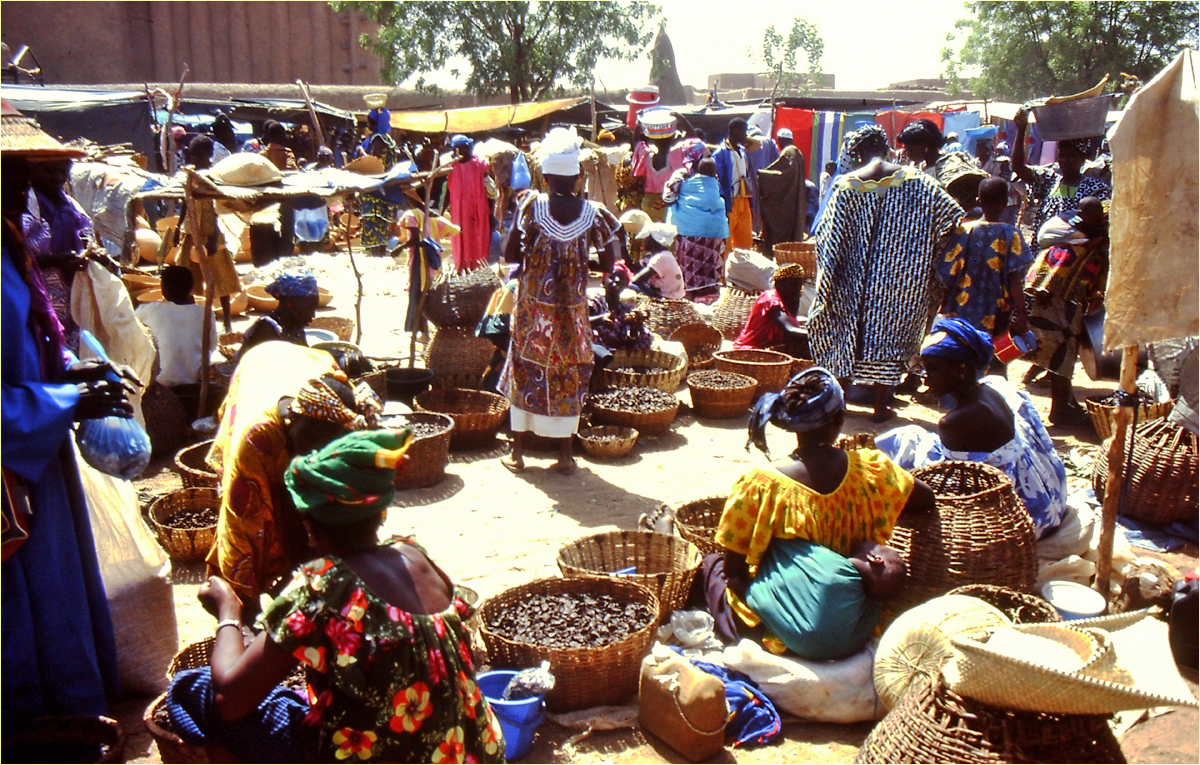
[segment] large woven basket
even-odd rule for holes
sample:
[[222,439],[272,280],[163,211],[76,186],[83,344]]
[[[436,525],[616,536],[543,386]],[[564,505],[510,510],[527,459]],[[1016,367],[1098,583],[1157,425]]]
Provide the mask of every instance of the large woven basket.
[[1062,621],[1061,615],[1050,603],[1034,595],[1004,587],[993,585],[974,584],[955,588],[946,594],[974,597],[985,602],[1001,611],[1013,624],[1054,623]]
[[718,330],[724,338],[731,341],[736,340],[744,327],[759,294],[746,291],[736,287],[729,286],[722,288],[720,296],[713,308],[712,326]]
[[773,252],[776,264],[780,266],[793,263],[800,265],[804,272],[804,278],[815,279],[817,272],[816,249],[815,241],[804,242],[782,242],[774,245]]
[[714,365],[712,354],[720,349],[723,337],[715,327],[703,322],[693,322],[676,329],[669,338],[672,341],[681,343],[684,347],[688,357],[688,368],[694,371],[710,368]]
[[637,308],[645,313],[647,317],[645,325],[651,332],[664,338],[669,338],[678,329],[686,325],[703,321],[703,318],[692,302],[686,299],[652,298],[646,297]]
[[675,508],[674,515],[675,528],[683,538],[693,543],[703,555],[723,552],[724,548],[714,542],[714,535],[727,501],[726,496],[716,496],[682,503]]
[[[109,717],[85,715],[54,715],[28,719],[5,725],[2,746],[4,760],[11,762],[78,762],[125,763],[126,733],[117,721]],[[96,759],[76,759],[83,751],[96,755]]]
[[470,272],[459,274],[442,271],[428,290],[423,314],[438,328],[459,327],[474,329],[484,314],[495,290],[501,287],[502,283],[490,266],[484,265]]
[[550,661],[556,680],[555,688],[544,700],[552,712],[565,712],[605,705],[620,704],[638,691],[641,660],[649,650],[654,637],[655,622],[652,618],[643,628],[627,639],[600,648],[556,649],[512,641],[491,631],[488,624],[505,610],[519,607],[531,595],[556,595],[566,593],[588,595],[606,594],[622,603],[643,603],[656,615],[659,611],[658,598],[651,590],[635,582],[616,578],[586,576],[570,579],[546,578],[515,587],[485,601],[481,609],[481,635],[493,665],[497,668],[523,669],[539,666],[542,661]]
[[[688,359],[686,354],[680,355],[654,350],[615,350],[609,366],[597,374],[597,386],[602,387],[623,387],[644,386],[653,387],[672,394],[677,390],[688,368]],[[622,367],[646,368],[647,372],[635,373],[610,371]]]
[[458,375],[463,374],[482,375],[495,354],[495,347],[490,341],[476,336],[473,327],[460,327],[446,326],[438,329],[426,350],[425,357],[426,368],[433,370],[436,375]]
[[217,524],[197,529],[181,529],[164,525],[163,521],[181,511],[190,509],[211,508],[219,512],[220,498],[216,488],[186,488],[160,497],[149,508],[150,524],[159,543],[173,560],[184,563],[196,562],[205,558],[214,543]]
[[420,394],[414,398],[414,411],[439,413],[449,415],[454,422],[450,445],[452,449],[472,448],[488,443],[494,438],[509,409],[509,402],[504,397],[485,391],[451,388],[430,390]]
[[308,326],[315,329],[322,329],[334,332],[340,341],[347,342],[351,341],[355,327],[355,323],[353,319],[343,317],[331,316],[321,316],[313,319]]
[[435,434],[415,438],[407,451],[408,460],[406,469],[402,473],[397,475],[394,485],[396,489],[424,488],[434,486],[443,479],[449,459],[449,450],[455,423],[450,415],[428,412],[415,412],[411,414],[400,415],[388,421],[388,426],[403,427],[409,424],[428,424],[441,427],[441,431]]
[[[1127,428],[1122,458],[1127,461],[1132,448],[1132,474],[1124,476],[1129,490],[1121,513],[1135,520],[1155,524],[1167,524],[1196,517],[1200,503],[1198,488],[1200,484],[1200,467],[1198,463],[1198,438],[1180,426],[1162,419],[1138,424],[1137,429]],[[1103,501],[1109,472],[1107,454],[1111,439],[1101,447],[1094,464],[1093,487],[1098,498]]]
[[784,388],[790,378],[793,359],[786,354],[768,350],[731,350],[714,352],[717,370],[745,375],[754,378],[758,384],[755,390],[754,399],[768,392],[779,392]]
[[[578,432],[578,437],[584,451],[590,456],[602,459],[623,457],[632,452],[639,435],[638,430],[628,427],[607,425],[587,428]],[[617,441],[606,437],[617,436]]]
[[[691,373],[687,379],[693,409],[698,416],[710,419],[727,419],[745,416],[754,400],[758,384],[755,379],[746,375],[715,370]],[[731,375],[737,378],[735,388],[718,388],[705,383],[706,376],[717,373]]]
[[590,575],[599,576],[614,576],[617,571],[633,567],[636,572],[619,576],[643,585],[655,593],[659,601],[658,622],[662,623],[670,618],[671,614],[685,605],[694,578],[699,569],[701,557],[698,548],[686,539],[647,531],[612,531],[579,539],[560,548],[557,563],[562,574],[568,578]]
[[454,374],[435,374],[430,383],[431,389],[441,389],[456,388],[470,390],[482,390],[483,374],[475,373],[458,373]]
[[[1111,438],[1114,430],[1114,414],[1117,408],[1110,395],[1088,396],[1085,400],[1086,407],[1097,435],[1103,440]],[[1138,408],[1137,419],[1139,423],[1165,418],[1171,411],[1174,405],[1174,399],[1166,402],[1157,402],[1141,403]]]
[[676,399],[674,404],[660,410],[652,412],[633,412],[608,408],[592,403],[592,422],[598,425],[609,425],[630,427],[636,430],[642,435],[653,436],[661,435],[669,430],[681,403]]
[[181,478],[184,488],[217,488],[219,484],[218,474],[209,468],[205,460],[214,442],[210,439],[182,449],[176,455],[174,461],[175,467]]
[[973,584],[1001,585],[1023,592],[1030,592],[1037,578],[1038,565],[1035,532],[1028,514],[1007,476],[992,466],[973,462],[947,461],[926,466],[913,471],[913,476],[926,482],[936,494],[936,508],[931,512],[901,514],[888,544],[898,550],[908,564],[908,584],[900,596],[886,603],[881,621],[888,623],[901,612],[964,585]]
[[1108,724],[1109,715],[1060,715],[1007,711],[962,698],[942,686],[938,680],[922,679],[914,684],[902,701],[875,727],[858,752],[855,763],[1042,763],[1061,762],[1084,763],[1122,763],[1126,760]]

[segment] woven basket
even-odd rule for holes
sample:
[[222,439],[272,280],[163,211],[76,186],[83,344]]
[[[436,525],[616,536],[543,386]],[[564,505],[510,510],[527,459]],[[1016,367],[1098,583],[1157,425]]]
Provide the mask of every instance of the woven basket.
[[814,360],[795,357],[793,355],[788,377],[789,380],[797,374],[801,372],[816,366],[816,362]]
[[711,368],[714,363],[712,355],[715,351],[720,350],[722,339],[721,333],[714,327],[704,322],[693,322],[676,329],[669,338],[672,341],[681,343],[684,347],[688,357],[688,368],[694,370]]
[[433,412],[449,415],[454,422],[450,445],[451,449],[461,449],[479,446],[490,442],[495,436],[509,409],[509,403],[503,396],[483,391],[450,388],[427,391],[414,397],[414,410],[420,412]]
[[490,266],[484,265],[474,270],[460,275],[442,271],[428,290],[423,314],[438,328],[461,327],[473,330],[484,314],[495,290],[503,286],[499,278]]
[[545,697],[547,708],[556,713],[622,703],[638,691],[641,660],[649,650],[654,636],[654,620],[629,638],[600,648],[554,649],[511,641],[492,632],[488,625],[499,613],[519,606],[531,595],[556,595],[566,593],[586,595],[606,594],[622,603],[644,603],[654,614],[659,612],[658,599],[652,591],[635,582],[616,578],[586,576],[570,579],[546,578],[515,587],[485,601],[481,609],[481,635],[493,665],[497,668],[523,669],[539,666],[543,660],[550,661],[556,680],[555,689]]
[[[588,455],[598,458],[616,458],[623,457],[632,452],[639,435],[637,430],[629,427],[613,426],[609,425],[588,428],[578,432],[578,436],[583,449]],[[599,436],[614,436],[618,436],[621,440],[599,440]]]
[[714,534],[724,510],[727,499],[724,495],[694,500],[678,505],[674,512],[674,526],[682,537],[695,545],[703,555],[723,552],[724,548],[714,542]]
[[698,322],[703,322],[703,318],[692,302],[686,299],[653,298],[647,297],[639,304],[638,309],[644,312],[647,317],[645,325],[651,332],[664,338],[669,338],[678,329],[686,325]]
[[177,763],[201,763],[205,764],[213,762],[204,747],[191,745],[185,742],[173,732],[164,729],[154,722],[154,714],[160,705],[165,704],[166,694],[164,693],[153,700],[143,713],[143,722],[157,745],[161,762],[170,764]]
[[738,388],[719,388],[706,386],[703,381],[708,372],[696,372],[688,376],[687,381],[693,409],[698,416],[710,419],[726,419],[745,416],[755,398],[758,383],[754,378],[743,374],[731,373],[737,378]]
[[469,390],[482,390],[483,375],[477,373],[461,373],[457,374],[435,374],[430,383],[430,389],[450,389],[455,388]]
[[719,299],[713,308],[712,326],[719,331],[724,338],[731,341],[736,340],[744,327],[759,294],[746,291],[736,287],[724,287],[721,292]]
[[741,374],[754,378],[758,383],[754,395],[755,400],[764,393],[781,391],[789,381],[793,359],[786,354],[768,350],[730,350],[715,352],[716,370]]
[[217,339],[217,348],[221,355],[228,361],[232,361],[240,350],[244,337],[244,332],[235,332],[221,333]]
[[386,369],[379,369],[357,378],[352,381],[355,388],[360,383],[366,383],[382,402],[386,402],[388,398],[387,392]]
[[[1114,430],[1114,423],[1113,416],[1117,408],[1110,395],[1098,395],[1085,398],[1085,403],[1097,435],[1103,440],[1111,438]],[[1139,423],[1165,418],[1173,409],[1174,399],[1166,402],[1141,403],[1138,408],[1137,419]]]
[[674,611],[683,607],[687,601],[692,582],[700,566],[701,555],[697,547],[683,538],[646,531],[612,531],[579,539],[560,548],[556,564],[567,579],[582,576],[615,576],[614,572],[634,566],[636,573],[619,575],[623,579],[634,581],[655,593],[659,602],[658,623],[666,622]]
[[426,350],[425,363],[427,368],[435,371],[436,375],[461,374],[482,375],[493,357],[496,349],[490,341],[475,336],[474,327],[461,327],[447,326],[438,329]]
[[800,265],[804,272],[803,278],[810,279],[815,279],[817,272],[816,249],[815,241],[806,242],[782,242],[774,245],[773,252],[776,264],[780,266],[793,263]]
[[922,680],[913,685],[909,693],[872,731],[857,754],[855,763],[1038,763],[1061,762],[1084,763],[1122,763],[1126,760],[1108,725],[1109,715],[1059,715],[1006,711],[960,697],[942,686],[939,681]]
[[1053,623],[1062,622],[1062,617],[1050,603],[1034,595],[999,586],[975,584],[955,588],[946,594],[969,596],[986,602],[1001,611],[1013,624]]
[[653,412],[633,412],[621,410],[611,409],[592,403],[592,419],[595,424],[631,427],[646,436],[656,436],[667,432],[677,413],[680,403],[677,398],[674,404],[664,409]]
[[[688,368],[687,354],[679,355],[663,351],[647,350],[628,351],[624,350],[615,350],[608,368],[600,371],[597,376],[597,385],[602,388],[609,387],[625,387],[644,386],[653,387],[668,393],[674,393],[678,388]],[[614,372],[609,369],[618,367],[632,367],[647,368],[648,372],[640,373]]]
[[355,323],[353,319],[343,317],[331,316],[321,316],[313,319],[308,325],[311,328],[318,329],[322,329],[334,332],[341,341],[346,342],[350,342],[355,328]]
[[949,461],[926,466],[913,471],[913,475],[930,485],[938,499],[933,512],[901,514],[888,544],[898,550],[908,565],[908,584],[901,595],[885,604],[881,622],[888,623],[903,611],[964,585],[975,584],[999,585],[1030,593],[1036,580],[1038,568],[1035,533],[1030,519],[1009,478],[996,468],[981,463]]
[[180,475],[184,488],[217,488],[219,484],[219,479],[217,474],[209,468],[205,460],[214,442],[210,439],[182,449],[176,455],[174,461],[176,470]]
[[[1122,512],[1125,516],[1141,522],[1163,525],[1196,517],[1200,501],[1197,490],[1200,483],[1197,436],[1169,421],[1160,419],[1138,424],[1137,429],[1127,428],[1123,460],[1127,460],[1131,447],[1133,453],[1132,474],[1124,476],[1129,488]],[[1094,462],[1093,489],[1102,502],[1109,473],[1107,455],[1110,442],[1105,441]]]
[[165,495],[154,501],[149,509],[150,525],[159,543],[173,560],[182,563],[189,563],[204,560],[214,543],[217,524],[197,529],[181,529],[163,525],[163,521],[180,511],[189,509],[210,508],[220,511],[220,498],[218,492],[212,488],[187,488]]
[[415,438],[407,452],[408,459],[407,466],[402,473],[397,475],[394,485],[396,489],[424,488],[434,486],[443,479],[449,459],[449,450],[455,423],[451,416],[444,414],[415,412],[411,414],[404,414],[388,420],[387,425],[401,428],[409,424],[433,424],[443,428],[439,433]]
[[[118,722],[110,717],[83,715],[53,715],[24,720],[4,726],[2,749],[5,762],[52,762],[56,761],[69,762],[125,763],[126,734]],[[98,750],[98,758],[93,760],[70,759],[80,754],[76,747]]]

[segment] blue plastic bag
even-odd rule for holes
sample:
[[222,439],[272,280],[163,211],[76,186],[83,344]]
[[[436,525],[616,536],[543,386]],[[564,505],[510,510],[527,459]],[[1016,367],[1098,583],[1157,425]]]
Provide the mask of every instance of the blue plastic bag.
[[319,242],[324,238],[329,225],[328,210],[323,204],[321,207],[309,209],[299,209],[294,211],[294,232],[297,239],[304,242]]
[[510,186],[514,191],[527,189],[531,187],[531,174],[526,160],[523,153],[518,153],[514,159],[510,179]]
[[[110,416],[105,418],[81,420],[77,429],[76,440],[82,457],[90,465],[101,472],[128,480],[135,478],[145,470],[151,458],[151,444],[147,432],[135,419]],[[80,334],[81,339],[101,360],[110,361],[103,347],[89,331],[83,330]],[[118,382],[119,378],[110,372],[108,376],[109,381]]]

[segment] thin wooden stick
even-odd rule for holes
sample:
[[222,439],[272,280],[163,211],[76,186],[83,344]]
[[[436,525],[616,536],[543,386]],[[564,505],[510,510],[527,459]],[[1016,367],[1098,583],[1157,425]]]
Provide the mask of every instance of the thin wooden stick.
[[173,175],[178,168],[174,167],[175,147],[175,142],[170,130],[173,117],[181,99],[185,80],[190,70],[185,63],[178,88],[173,95],[168,94],[168,114],[160,133],[160,150],[163,154],[164,167],[169,175]]
[[[1108,473],[1102,512],[1102,522],[1098,553],[1096,589],[1109,600],[1109,595],[1116,520],[1123,486],[1126,478],[1124,474],[1126,458],[1125,447],[1127,430],[1133,415],[1133,407],[1121,405],[1113,412],[1114,432],[1107,456]],[[1120,376],[1120,389],[1127,394],[1133,394],[1136,390],[1136,382],[1138,345],[1123,347]]]
[[[433,181],[439,174],[440,155],[434,154],[434,170],[428,174],[424,181],[422,236],[432,236],[432,231],[429,200],[432,190]],[[419,296],[412,330],[410,334],[410,345],[409,368],[415,368],[416,352],[416,337],[420,329],[426,298],[426,292],[423,288]],[[424,268],[423,262],[413,262],[421,260],[410,255],[409,268],[419,267]],[[419,241],[413,251],[415,255],[419,250],[421,244]],[[418,284],[422,282],[425,274],[421,274]]]
[[356,327],[355,344],[360,346],[362,333],[361,312],[361,306],[363,295],[363,287],[361,275],[357,267],[350,238],[350,217],[348,209],[344,222],[344,227],[347,253],[356,280],[357,290],[355,309],[355,319]]
[[326,146],[322,130],[307,84],[297,78],[296,82],[306,102],[309,113],[316,133],[318,144],[321,147]]

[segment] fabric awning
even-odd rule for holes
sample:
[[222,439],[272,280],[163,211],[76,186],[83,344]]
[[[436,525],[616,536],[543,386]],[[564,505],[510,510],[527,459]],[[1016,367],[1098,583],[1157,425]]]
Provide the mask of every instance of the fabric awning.
[[551,101],[510,105],[475,107],[435,111],[392,111],[391,116],[391,128],[423,133],[477,133],[535,120],[556,112],[573,107],[588,99],[576,97]]

